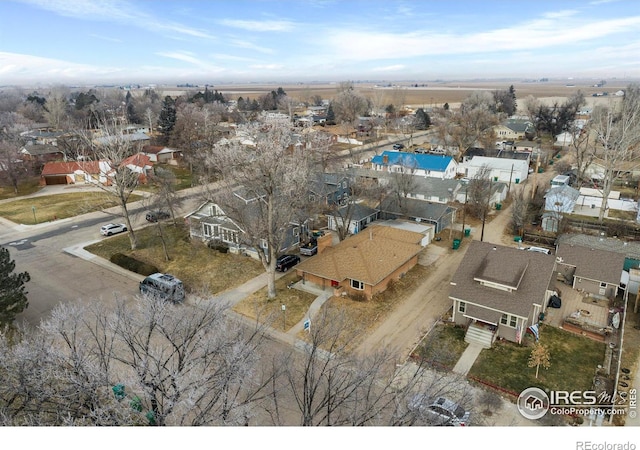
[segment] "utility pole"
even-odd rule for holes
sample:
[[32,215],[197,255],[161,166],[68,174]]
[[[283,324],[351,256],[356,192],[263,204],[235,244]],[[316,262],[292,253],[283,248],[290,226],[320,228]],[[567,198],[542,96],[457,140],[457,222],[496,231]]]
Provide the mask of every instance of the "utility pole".
[[462,182],[465,189],[465,199],[463,209],[462,231],[461,241],[464,237],[465,228],[466,210],[467,205],[468,185],[468,181]]
[[483,209],[482,226],[481,235],[481,239],[479,239],[483,242],[484,233],[486,217],[486,213],[487,211],[490,207],[490,203],[492,191],[492,178],[490,178],[489,190],[488,191],[487,203]]
[[509,182],[508,187],[507,196],[508,196],[510,192],[510,188],[512,180],[512,178],[514,167],[514,163],[512,163],[511,169]]

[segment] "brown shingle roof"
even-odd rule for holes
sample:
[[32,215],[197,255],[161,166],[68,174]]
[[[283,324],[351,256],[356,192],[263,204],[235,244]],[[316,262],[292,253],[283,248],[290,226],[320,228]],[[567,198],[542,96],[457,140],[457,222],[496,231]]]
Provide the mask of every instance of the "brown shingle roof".
[[623,270],[625,261],[625,255],[621,253],[595,248],[594,247],[562,243],[558,244],[556,256],[562,259],[562,264],[571,265],[577,267],[574,276],[602,282],[606,282],[610,284],[619,284],[622,270]]
[[[453,277],[451,283],[450,297],[480,306],[494,311],[498,311],[523,317],[528,317],[533,304],[542,304],[546,301],[544,297],[552,276],[555,263],[554,256],[507,247],[479,241],[472,241],[469,246],[464,258]],[[521,279],[517,284],[517,289],[510,292],[492,287],[482,285],[475,279],[483,270],[483,266],[493,265],[492,274],[501,266],[507,275],[497,277],[512,282],[514,276],[522,269]],[[503,280],[500,284],[506,284]]]
[[421,251],[422,247],[418,244],[424,236],[419,233],[387,227],[372,225],[365,230],[344,240],[338,244],[299,264],[296,269],[330,280],[341,281],[348,279],[354,279],[369,285],[376,285]]
[[56,175],[71,174],[78,170],[83,171],[86,173],[91,173],[96,174],[100,172],[99,163],[96,161],[79,162],[74,161],[70,162],[49,162],[45,164],[41,173],[42,176]]

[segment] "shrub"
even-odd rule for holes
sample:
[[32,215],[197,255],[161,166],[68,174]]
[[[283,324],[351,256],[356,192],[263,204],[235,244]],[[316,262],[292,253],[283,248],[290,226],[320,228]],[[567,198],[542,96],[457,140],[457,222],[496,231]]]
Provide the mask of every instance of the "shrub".
[[111,262],[127,270],[146,276],[150,275],[161,271],[158,268],[152,265],[147,263],[128,256],[121,253],[117,253],[112,255],[110,259]]

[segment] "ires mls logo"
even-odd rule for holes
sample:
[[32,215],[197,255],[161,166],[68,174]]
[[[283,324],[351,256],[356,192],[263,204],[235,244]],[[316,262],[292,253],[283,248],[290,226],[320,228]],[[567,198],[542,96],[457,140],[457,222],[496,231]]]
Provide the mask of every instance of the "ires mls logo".
[[551,404],[548,394],[541,389],[536,387],[530,387],[521,392],[517,400],[517,407],[522,416],[529,419],[534,420],[542,418],[549,410]]
[[[554,414],[588,415],[595,414],[624,414],[626,410],[626,401],[625,397],[619,397],[618,401],[611,395],[605,392],[598,394],[594,391],[549,391],[548,393],[537,387],[531,387],[522,391],[517,400],[517,407],[523,417],[534,420],[544,417],[548,411]],[[634,390],[629,399],[629,408],[635,415],[636,400]]]

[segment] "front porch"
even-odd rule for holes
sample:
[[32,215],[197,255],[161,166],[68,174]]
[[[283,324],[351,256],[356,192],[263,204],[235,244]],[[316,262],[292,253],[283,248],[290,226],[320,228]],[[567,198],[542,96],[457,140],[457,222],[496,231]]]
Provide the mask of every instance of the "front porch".
[[484,323],[479,321],[474,321],[468,325],[464,340],[470,344],[476,344],[482,348],[491,348],[496,338],[496,333],[497,327],[493,325]]

